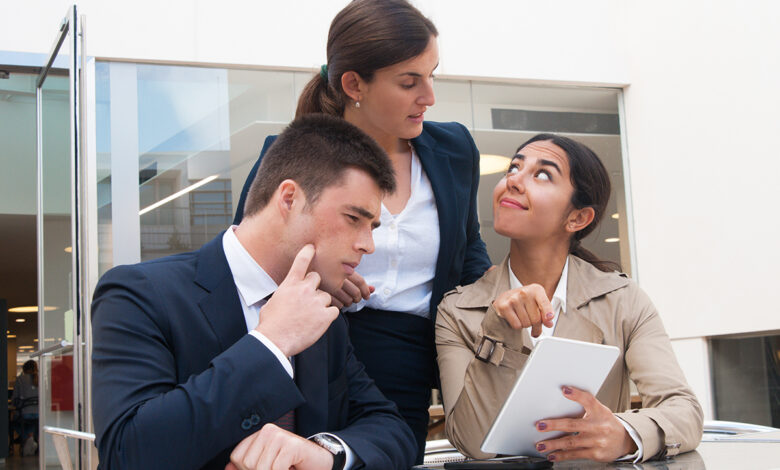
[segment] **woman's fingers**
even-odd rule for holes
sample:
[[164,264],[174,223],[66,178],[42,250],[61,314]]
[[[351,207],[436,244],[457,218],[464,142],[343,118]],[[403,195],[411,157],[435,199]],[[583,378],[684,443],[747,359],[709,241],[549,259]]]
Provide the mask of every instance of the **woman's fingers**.
[[551,327],[553,318],[552,307],[543,287],[537,284],[530,285],[510,290],[500,294],[493,304],[496,313],[507,321],[512,328],[517,329],[531,327],[532,336],[537,337],[542,333],[542,325]]
[[548,460],[559,461],[586,458],[592,460],[604,462],[612,461],[636,451],[636,446],[625,427],[617,417],[605,406],[596,399],[592,394],[574,387],[564,386],[561,390],[565,397],[582,405],[585,412],[582,418],[543,419],[536,423],[537,429],[541,432],[559,431],[569,433],[563,437],[537,442],[537,451],[549,453]]

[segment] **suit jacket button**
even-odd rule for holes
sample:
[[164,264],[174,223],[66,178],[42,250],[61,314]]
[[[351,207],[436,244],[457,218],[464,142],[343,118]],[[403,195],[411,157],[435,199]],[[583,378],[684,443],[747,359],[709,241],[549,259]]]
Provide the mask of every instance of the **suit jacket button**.
[[250,421],[252,426],[255,426],[259,424],[260,422],[260,417],[255,413],[253,413],[250,417]]
[[249,418],[245,418],[242,422],[241,425],[242,429],[247,430],[249,430],[252,426],[252,424]]

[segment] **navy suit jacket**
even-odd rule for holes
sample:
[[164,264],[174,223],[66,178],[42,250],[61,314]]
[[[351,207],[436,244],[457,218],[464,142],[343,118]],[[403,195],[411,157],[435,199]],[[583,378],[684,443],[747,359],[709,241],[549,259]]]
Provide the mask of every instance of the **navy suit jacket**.
[[332,432],[344,440],[368,468],[406,469],[412,465],[417,451],[412,432],[401,419],[394,405],[380,393],[354,356],[343,317],[339,316],[321,339],[295,357],[295,382],[291,379],[274,355],[257,339],[248,334],[239,298],[222,246],[222,234],[197,251],[115,268],[101,277],[92,303],[93,347],[93,416],[101,467],[109,469],[224,469],[232,449],[244,438],[295,408],[297,433],[305,437],[321,432]]
[[[439,217],[440,244],[430,306],[431,318],[435,319],[437,307],[444,294],[458,285],[471,284],[481,277],[491,265],[485,245],[480,236],[477,209],[477,193],[479,181],[479,154],[475,144],[467,129],[459,123],[424,122],[422,134],[411,141],[431,184]],[[264,154],[277,137],[269,136],[266,140],[260,156],[250,172],[244,186],[233,223],[239,224],[243,216],[245,200],[250,186],[256,175]]]

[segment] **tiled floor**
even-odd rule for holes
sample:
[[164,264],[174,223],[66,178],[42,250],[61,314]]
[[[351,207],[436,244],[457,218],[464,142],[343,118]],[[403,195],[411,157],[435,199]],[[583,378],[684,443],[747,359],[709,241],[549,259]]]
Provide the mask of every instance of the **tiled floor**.
[[7,457],[4,463],[0,463],[0,469],[15,470],[37,470],[39,465],[38,460],[38,456],[34,456],[22,457],[17,454],[12,456]]

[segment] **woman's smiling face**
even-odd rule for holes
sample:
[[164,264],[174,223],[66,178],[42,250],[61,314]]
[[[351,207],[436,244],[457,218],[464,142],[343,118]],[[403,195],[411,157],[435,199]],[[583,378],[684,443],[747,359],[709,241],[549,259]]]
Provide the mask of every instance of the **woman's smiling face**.
[[561,236],[569,237],[571,233],[565,230],[567,217],[574,208],[571,203],[574,188],[571,182],[569,160],[567,155],[561,148],[549,141],[536,141],[522,148],[513,158],[505,176],[496,184],[493,194],[494,228],[497,233],[513,239],[542,239]]

